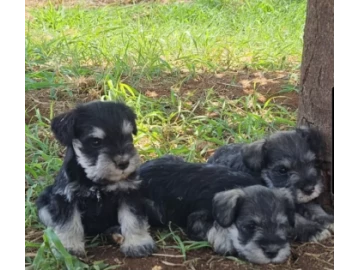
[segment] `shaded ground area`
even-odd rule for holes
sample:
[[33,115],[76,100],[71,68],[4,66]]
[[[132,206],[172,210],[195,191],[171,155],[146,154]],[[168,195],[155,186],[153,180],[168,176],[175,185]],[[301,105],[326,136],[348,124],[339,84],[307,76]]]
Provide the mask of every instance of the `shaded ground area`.
[[[138,82],[136,89],[148,97],[156,98],[164,96],[170,96],[171,90],[180,95],[188,95],[191,99],[195,100],[206,93],[209,89],[213,89],[216,94],[231,99],[235,99],[247,95],[255,93],[260,103],[264,103],[271,97],[273,102],[281,104],[293,111],[297,109],[298,103],[298,93],[294,90],[296,82],[294,78],[296,74],[284,72],[258,72],[254,73],[246,72],[230,72],[215,75],[205,74],[190,78],[184,73],[182,81],[171,76],[151,79],[152,81],[143,80]],[[40,110],[41,115],[49,118],[51,110],[55,115],[74,107],[78,103],[99,99],[104,92],[103,86],[96,83],[95,79],[84,77],[68,83],[72,83],[66,91],[59,89],[55,90],[47,89],[30,91],[26,92],[26,123],[29,123],[35,114],[36,109]],[[123,82],[127,83],[126,77]]]
[[[118,246],[107,243],[94,247],[87,247],[87,258],[84,262],[89,263],[97,261],[102,261],[107,264],[112,265],[118,265],[119,269],[154,270],[186,269],[195,270],[221,269],[228,270],[256,269],[265,270],[272,269],[279,270],[292,269],[303,270],[334,269],[334,238],[325,240],[321,243],[292,244],[291,254],[286,262],[278,264],[257,265],[242,261],[236,258],[219,256],[209,248],[205,248],[186,252],[186,260],[178,249],[168,247],[158,248],[157,252],[150,257],[142,258],[125,258],[120,252]],[[42,232],[33,232],[33,236],[41,239]],[[27,256],[36,255],[29,250],[26,251]]]
[[154,256],[146,258],[136,259],[129,258],[125,259],[119,252],[117,247],[113,246],[106,246],[89,249],[89,257],[93,256],[91,260],[103,260],[108,263],[121,265],[120,269],[157,270],[184,269],[195,269],[199,270],[216,269],[232,270],[252,269],[307,269],[334,269],[334,239],[329,239],[321,243],[308,243],[300,245],[293,245],[291,255],[285,263],[278,265],[255,265],[245,262],[237,261],[217,255],[210,249],[203,249],[189,252],[185,261],[179,251],[172,249],[159,250]]

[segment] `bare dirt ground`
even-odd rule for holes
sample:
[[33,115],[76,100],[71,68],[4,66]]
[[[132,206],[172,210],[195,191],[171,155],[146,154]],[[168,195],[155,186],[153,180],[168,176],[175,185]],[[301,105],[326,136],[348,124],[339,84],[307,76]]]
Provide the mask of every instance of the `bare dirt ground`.
[[[143,80],[138,83],[136,89],[145,95],[151,98],[156,98],[170,95],[170,91],[172,90],[181,96],[186,95],[195,100],[200,96],[204,95],[209,89],[213,89],[214,93],[220,96],[232,99],[238,98],[245,95],[254,94],[257,96],[259,102],[262,103],[272,97],[274,102],[282,105],[293,111],[297,109],[298,103],[298,95],[296,91],[292,91],[287,93],[279,93],[280,90],[287,86],[295,84],[294,80],[291,77],[295,74],[284,72],[228,72],[214,75],[212,74],[201,74],[189,79],[187,74],[184,74],[182,80],[176,79],[170,75],[152,79],[151,81]],[[91,77],[85,77],[69,82],[71,85],[67,91],[60,89],[51,94],[49,89],[45,89],[25,92],[27,116],[25,120],[28,124],[35,114],[35,110],[38,108],[42,116],[49,117],[51,105],[55,114],[62,112],[74,107],[78,103],[99,99],[104,93],[103,85],[98,83]],[[128,84],[128,80],[124,78],[123,82]],[[51,97],[56,95],[56,100]],[[70,91],[73,95],[68,95]]]
[[[231,270],[252,269],[296,269],[300,270],[323,269],[334,269],[334,237],[321,243],[293,244],[291,256],[285,263],[278,265],[253,265],[245,262],[241,263],[216,255],[211,249],[204,249],[188,252],[185,261],[179,250],[173,249],[159,249],[156,254],[150,257],[138,259],[124,258],[117,246],[104,244],[104,245],[87,249],[90,261],[102,260],[112,265],[120,265],[120,269],[153,270],[182,269],[200,270],[211,269]],[[209,88],[213,88],[215,93],[220,96],[224,96],[231,99],[254,93],[254,83],[259,102],[265,102],[268,98],[273,97],[275,103],[284,105],[290,110],[296,110],[298,102],[298,94],[294,91],[280,95],[278,91],[291,83],[291,73],[281,72],[256,73],[246,72],[228,73],[213,75],[204,74],[180,83],[169,76],[150,81],[141,81],[136,89],[149,97],[156,98],[163,96],[169,96],[171,88],[180,95],[188,95],[195,99],[206,92]],[[52,100],[49,89],[28,91],[25,95],[27,115],[25,121],[30,124],[35,114],[35,109],[39,109],[42,115],[49,117],[51,105],[55,114],[68,110],[78,103],[99,99],[103,92],[103,85],[97,85],[93,78],[80,78],[70,87],[73,95],[69,95],[67,91],[57,90],[56,94],[56,101]],[[35,232],[34,237],[41,239],[39,232]]]
[[103,260],[107,263],[112,265],[116,264],[121,265],[120,269],[155,270],[186,269],[206,270],[211,269],[228,270],[259,269],[264,270],[273,269],[277,270],[294,269],[300,270],[323,269],[334,269],[334,239],[329,239],[321,243],[310,243],[293,245],[291,255],[285,263],[281,264],[256,265],[245,262],[239,263],[215,254],[211,249],[204,249],[188,252],[185,262],[179,251],[172,249],[160,250],[151,257],[138,259],[128,258],[124,258],[119,251],[117,247],[113,246],[103,246],[88,250],[88,254],[92,260]]

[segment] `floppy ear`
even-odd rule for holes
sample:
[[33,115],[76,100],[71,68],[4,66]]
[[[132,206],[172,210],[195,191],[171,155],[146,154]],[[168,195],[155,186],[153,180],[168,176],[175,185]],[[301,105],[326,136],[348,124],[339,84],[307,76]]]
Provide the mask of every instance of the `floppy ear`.
[[71,145],[73,137],[74,137],[74,127],[75,121],[74,110],[71,111],[66,113],[64,113],[59,115],[53,118],[51,124],[51,129],[54,134],[56,139],[63,145],[67,146]]
[[296,132],[303,138],[306,140],[309,145],[310,149],[314,152],[317,157],[319,157],[323,155],[325,148],[325,141],[323,135],[319,130],[311,127],[303,126],[299,126],[301,127],[296,128]]
[[265,144],[266,140],[262,139],[264,140],[259,140],[249,144],[245,145],[244,144],[243,153],[243,160],[245,165],[249,168],[255,171],[259,170],[261,169],[264,157]]
[[293,227],[295,226],[295,199],[295,195],[292,190],[291,190],[287,188],[281,188],[277,189],[279,193],[282,197],[284,204],[285,208],[285,212],[287,216],[290,226]]
[[213,199],[213,214],[214,218],[219,225],[226,228],[230,226],[234,222],[236,214],[240,206],[241,202],[245,195],[244,191],[240,189],[234,189],[226,191],[220,192],[215,195]]

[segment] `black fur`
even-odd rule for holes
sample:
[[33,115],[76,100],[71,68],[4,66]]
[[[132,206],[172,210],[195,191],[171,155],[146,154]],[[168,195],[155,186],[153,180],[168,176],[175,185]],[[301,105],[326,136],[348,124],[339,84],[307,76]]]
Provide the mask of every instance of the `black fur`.
[[187,218],[191,213],[203,210],[211,212],[213,196],[218,192],[230,189],[263,183],[260,178],[254,178],[247,174],[232,171],[225,167],[221,166],[173,161],[161,158],[146,162],[140,166],[139,174],[142,180],[141,189],[143,196],[151,201],[155,202],[155,207],[161,212],[151,214],[150,217],[156,217],[156,220],[149,218],[149,222],[156,225],[160,223],[166,225],[170,220],[180,226],[186,227]]

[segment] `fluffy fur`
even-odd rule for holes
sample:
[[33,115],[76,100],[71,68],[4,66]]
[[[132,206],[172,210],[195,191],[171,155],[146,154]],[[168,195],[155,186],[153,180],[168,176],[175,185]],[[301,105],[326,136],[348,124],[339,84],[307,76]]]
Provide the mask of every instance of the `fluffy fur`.
[[[292,195],[286,190],[273,190],[265,188],[261,178],[255,178],[245,173],[235,172],[224,166],[188,163],[176,157],[169,156],[147,162],[140,166],[140,176],[143,181],[141,187],[142,195],[147,198],[147,210],[150,224],[156,226],[166,225],[169,221],[187,229],[188,237],[196,240],[206,240],[210,242],[216,252],[222,254],[232,254],[255,263],[277,263],[286,260],[290,253],[290,247],[288,241],[288,233],[294,223],[294,205]],[[259,185],[247,187],[255,183]]]
[[[323,189],[321,177],[321,162],[324,149],[324,142],[321,134],[315,129],[306,127],[302,127],[291,131],[285,131],[274,133],[267,138],[248,144],[232,144],[221,147],[209,158],[208,163],[227,166],[233,170],[247,172],[254,176],[261,176],[267,187],[279,188],[284,187],[293,190],[298,204],[303,204],[298,211],[314,213],[308,216],[308,225],[303,219],[299,225],[298,229],[295,233],[295,238],[305,240],[316,239],[313,235],[321,234],[328,235],[324,230],[333,228],[333,216],[319,210],[319,205],[316,212],[321,214],[322,226],[312,226],[315,224],[309,221],[318,222],[315,212],[310,209],[304,210],[308,207],[307,203],[312,201],[320,195]],[[307,238],[301,235],[301,231],[312,231]]]
[[116,234],[122,238],[120,249],[126,256],[137,257],[150,255],[155,247],[154,242],[148,232],[148,224],[142,201],[138,189],[141,182],[136,172],[140,160],[133,143],[132,135],[137,133],[135,121],[136,117],[132,110],[124,104],[112,102],[91,102],[78,107],[53,119],[51,125],[53,133],[60,143],[67,147],[65,159],[53,185],[46,188],[38,198],[37,203],[39,219],[45,226],[53,228],[66,249],[77,256],[85,256],[84,235],[94,235],[102,233]]

